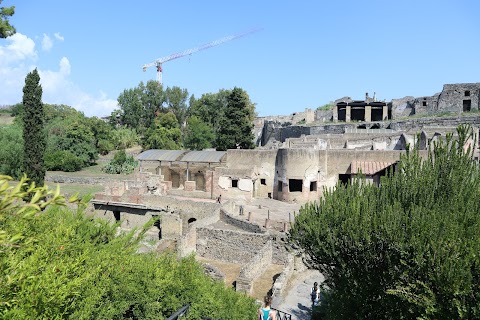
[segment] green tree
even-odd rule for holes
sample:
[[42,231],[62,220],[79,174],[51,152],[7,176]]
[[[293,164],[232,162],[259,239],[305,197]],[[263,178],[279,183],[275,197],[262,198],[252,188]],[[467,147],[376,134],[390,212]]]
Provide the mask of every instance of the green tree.
[[235,87],[227,98],[227,104],[223,114],[219,121],[219,127],[216,139],[216,149],[219,150],[235,149],[239,148],[244,149],[254,149],[253,121],[255,116],[255,106],[250,100],[248,94],[243,89]]
[[134,88],[124,90],[117,99],[120,109],[111,113],[111,123],[114,124],[120,123],[128,128],[134,129],[138,132],[142,134],[153,125],[153,121],[158,114],[166,111],[166,108],[163,106],[166,101],[166,96],[162,86],[155,81],[151,80],[146,85],[142,82]]
[[22,177],[22,169],[24,146],[22,131],[22,127],[17,123],[6,127],[0,127],[0,147],[0,174],[11,176],[18,181]]
[[166,98],[167,107],[169,111],[173,112],[175,115],[181,129],[184,125],[185,120],[188,112],[188,106],[187,102],[188,96],[188,92],[186,89],[182,89],[176,86],[171,88],[167,88],[165,92]]
[[139,86],[141,93],[141,98],[143,106],[143,112],[142,117],[143,125],[146,129],[150,128],[153,124],[155,117],[160,113],[167,112],[163,105],[166,101],[166,94],[163,89],[163,86],[154,80],[149,80],[145,86],[144,86],[142,81]]
[[379,188],[357,180],[351,185],[324,191],[324,197],[317,203],[311,203],[302,207],[289,234],[289,243],[303,253],[310,266],[321,271],[325,277],[326,301],[322,308],[326,319],[480,319],[480,237],[480,167],[472,159],[472,149],[465,151],[466,141],[472,138],[464,127],[459,127],[457,140],[449,136],[446,141],[436,144],[424,160],[416,150],[402,157],[394,173],[383,179]]
[[185,148],[192,150],[201,150],[212,147],[212,143],[215,137],[214,133],[212,128],[210,127],[196,116],[193,116],[188,119],[187,126],[185,131],[184,140],[184,144]]
[[98,153],[104,155],[111,151],[115,149],[113,141],[113,130],[111,126],[107,123],[101,119],[96,117],[86,118],[88,124],[90,127],[93,133],[95,141],[95,145]]
[[142,101],[142,93],[141,89],[137,87],[138,88],[124,90],[119,96],[117,100],[121,111],[119,116],[121,124],[129,128],[139,129],[142,125],[143,127],[142,120],[144,113]]
[[134,129],[131,129],[122,127],[121,127],[116,128],[112,133],[112,139],[115,149],[118,150],[129,148],[139,144],[140,140],[139,136]]
[[[55,162],[58,158],[58,163],[49,162],[49,169],[57,168],[61,167],[61,163],[65,162],[69,164],[69,168],[76,166],[79,160],[81,164],[81,168],[88,166],[94,163],[98,157],[98,151],[96,147],[96,142],[94,133],[91,128],[87,118],[78,118],[74,117],[65,119],[57,118],[49,123],[47,127],[48,136],[47,145],[47,152],[52,154],[58,151],[69,151],[67,152],[62,152],[63,158],[48,157]],[[78,159],[72,158],[72,155]]]
[[192,96],[190,100],[189,116],[196,116],[205,123],[209,125],[213,130],[216,135],[219,129],[219,120],[223,115],[225,111],[227,104],[227,97],[231,94],[231,90],[222,89],[217,93],[208,93],[204,94],[197,100]]
[[[0,7],[0,38],[5,38],[15,34],[16,30],[15,29],[9,22],[9,17],[13,16],[15,12],[15,8],[16,7],[13,6],[9,7]],[[3,0],[0,0],[0,4],[1,4]]]
[[46,143],[46,139],[44,131],[44,110],[42,102],[42,88],[40,84],[40,77],[36,68],[28,74],[25,80],[25,85],[23,89],[23,106],[24,106],[23,121],[24,157],[23,156],[24,171],[30,179],[39,185],[43,185],[46,170],[44,164],[44,155]]
[[142,144],[143,149],[159,149],[176,150],[182,148],[181,137],[181,131],[175,115],[171,112],[163,114],[160,114],[156,117],[154,122],[154,126],[147,130],[143,139]]

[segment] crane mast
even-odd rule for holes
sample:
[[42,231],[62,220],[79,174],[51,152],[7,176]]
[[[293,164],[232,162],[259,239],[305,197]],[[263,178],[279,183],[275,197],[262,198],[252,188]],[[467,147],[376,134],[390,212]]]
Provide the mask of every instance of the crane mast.
[[249,31],[225,37],[208,43],[194,48],[188,49],[184,51],[176,53],[157,59],[150,63],[143,65],[143,69],[144,73],[149,67],[156,66],[157,71],[157,75],[156,79],[159,84],[162,84],[162,71],[163,73],[162,65],[163,63],[186,56],[202,50],[204,50],[224,43],[253,33],[258,31],[261,29],[254,29]]

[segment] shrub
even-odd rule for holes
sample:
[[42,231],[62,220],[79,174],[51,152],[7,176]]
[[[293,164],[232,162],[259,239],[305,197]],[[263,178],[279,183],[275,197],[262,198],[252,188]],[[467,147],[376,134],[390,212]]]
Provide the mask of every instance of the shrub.
[[135,160],[133,156],[126,154],[125,150],[121,150],[116,152],[112,161],[109,162],[106,166],[102,168],[103,171],[110,174],[131,174],[138,165],[138,161]]
[[437,143],[424,160],[417,151],[402,157],[394,174],[382,179],[379,188],[357,180],[352,185],[324,191],[324,197],[320,202],[305,205],[297,216],[289,236],[290,245],[303,251],[310,265],[320,270],[325,276],[325,288],[329,290],[324,308],[325,319],[480,319],[480,237],[480,168],[472,159],[472,150],[464,147],[474,140],[465,127],[459,127],[457,141],[449,136],[446,142]]
[[[65,204],[58,192],[50,192],[46,187],[38,188],[26,185],[25,180],[15,187],[9,186],[7,177],[0,177],[0,319],[125,319],[165,319],[185,304],[191,304],[188,319],[201,319],[205,317],[245,320],[253,318],[257,308],[253,299],[225,287],[223,283],[214,281],[205,275],[202,268],[192,256],[179,260],[174,255],[138,254],[137,249],[142,236],[153,222],[149,223],[141,231],[118,232],[116,224],[111,224],[104,220],[93,219],[82,212],[87,199],[81,201],[78,210],[71,210],[65,207],[51,204]],[[26,197],[31,198],[30,202],[22,202]]]
[[58,150],[60,151],[55,151],[45,154],[45,165],[48,170],[55,171],[59,171],[72,172],[79,171],[83,166],[83,161],[69,151],[65,150]]

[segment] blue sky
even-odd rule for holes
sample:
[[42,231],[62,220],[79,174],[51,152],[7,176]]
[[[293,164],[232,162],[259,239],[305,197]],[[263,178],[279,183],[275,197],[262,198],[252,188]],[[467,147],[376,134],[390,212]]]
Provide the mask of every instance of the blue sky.
[[309,108],[314,108],[344,96],[362,100],[366,92],[386,100],[408,96],[434,95],[446,83],[480,82],[479,46],[480,24],[478,17],[480,2],[475,0],[331,1],[155,1],[151,0],[119,1],[3,0],[2,6],[16,5],[16,13],[9,21],[18,29],[15,36],[0,40],[0,105],[20,103],[25,75],[36,66],[40,72],[45,102],[70,105],[90,116],[108,116],[116,106],[116,100],[122,91],[156,78],[154,67],[143,73],[142,66],[158,58],[254,28],[261,27],[261,31],[188,56],[164,63],[163,86],[178,86],[199,97],[204,93],[240,87],[247,91],[260,116],[289,114]]

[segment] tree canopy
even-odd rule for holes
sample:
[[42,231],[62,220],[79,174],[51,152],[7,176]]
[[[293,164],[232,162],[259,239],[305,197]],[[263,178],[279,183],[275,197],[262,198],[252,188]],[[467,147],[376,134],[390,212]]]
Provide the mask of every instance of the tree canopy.
[[24,108],[23,115],[23,137],[24,143],[23,170],[33,181],[39,185],[43,185],[46,170],[44,164],[44,158],[46,142],[46,138],[44,130],[45,115],[42,100],[42,88],[40,84],[40,77],[36,68],[27,75],[25,81],[25,85],[23,89],[23,104]]
[[219,121],[216,139],[216,146],[217,150],[238,149],[251,149],[255,148],[253,130],[253,122],[255,115],[255,106],[250,100],[248,95],[243,89],[235,87],[227,97],[227,103],[224,111]]
[[[15,12],[15,8],[16,7],[13,6],[9,7],[0,7],[0,38],[5,38],[12,35],[16,32],[15,28],[9,23],[9,19]],[[3,0],[0,0],[0,4],[1,4]]]
[[[24,178],[17,186],[10,186],[8,177],[0,176],[0,318],[5,319],[165,319],[185,304],[190,304],[188,319],[201,319],[207,317],[218,319],[251,319],[257,308],[253,299],[228,288],[221,282],[215,281],[206,276],[203,269],[192,256],[179,260],[175,255],[150,253],[138,255],[137,250],[146,229],[153,225],[153,220],[142,229],[129,232],[119,232],[116,224],[86,216],[83,211],[88,199],[78,200],[74,198],[69,201],[78,202],[78,209],[70,209],[61,205],[66,203],[58,190],[53,192],[45,188],[28,186]],[[22,202],[26,198],[31,198],[30,202]]]
[[319,202],[305,205],[297,216],[289,236],[291,246],[303,252],[309,264],[323,273],[325,278],[326,301],[322,308],[326,319],[478,319],[480,315],[480,237],[480,169],[478,164],[472,160],[472,150],[464,147],[467,141],[473,138],[465,127],[459,127],[458,140],[449,136],[446,141],[436,144],[425,160],[415,151],[402,157],[394,173],[381,180],[380,188],[357,180],[346,188],[339,185],[333,190],[324,190],[324,196]]

